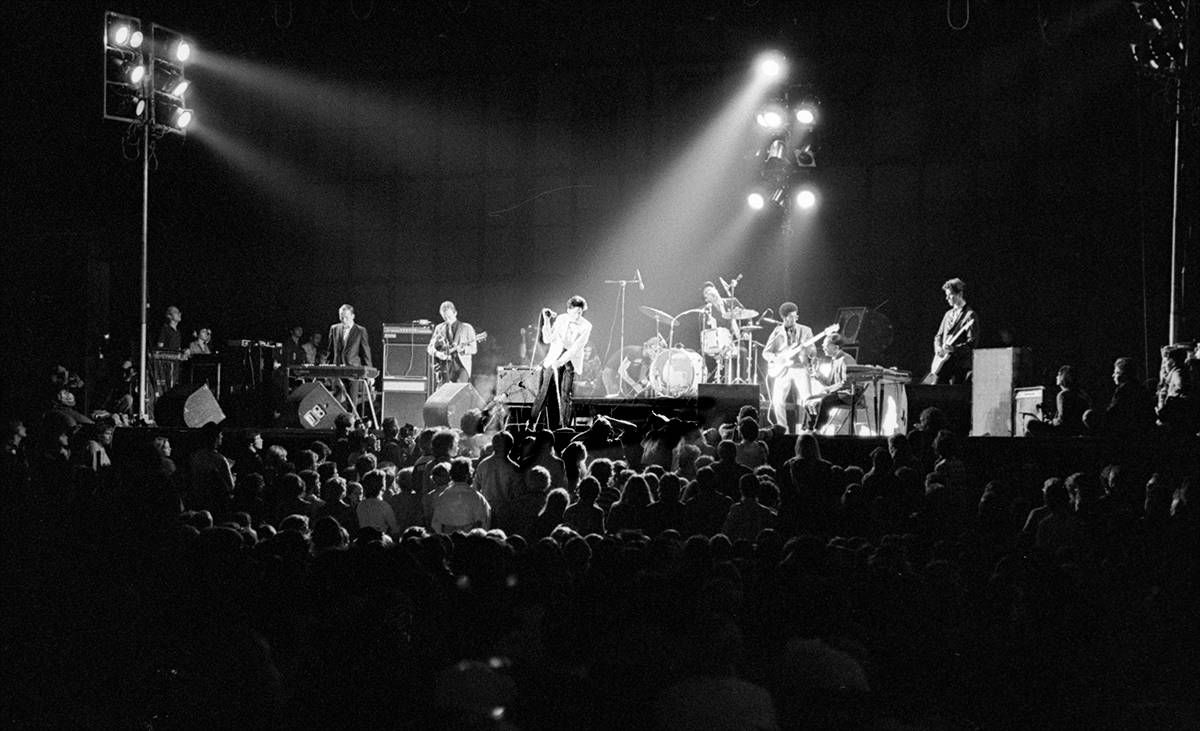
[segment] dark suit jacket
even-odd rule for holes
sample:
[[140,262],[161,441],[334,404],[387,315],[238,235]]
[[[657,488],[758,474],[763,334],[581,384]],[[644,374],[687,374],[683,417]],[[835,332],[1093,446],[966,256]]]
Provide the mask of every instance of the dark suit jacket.
[[367,332],[363,326],[354,324],[349,333],[344,347],[342,341],[342,323],[332,325],[329,332],[327,363],[335,365],[359,365],[372,366],[372,361]]

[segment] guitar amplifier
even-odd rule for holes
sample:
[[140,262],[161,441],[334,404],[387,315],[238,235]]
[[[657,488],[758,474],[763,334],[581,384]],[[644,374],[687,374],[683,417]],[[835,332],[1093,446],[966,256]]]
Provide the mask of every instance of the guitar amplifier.
[[511,365],[497,367],[497,374],[495,392],[495,399],[511,405],[531,405],[536,399],[539,382],[539,369],[526,366],[517,366]]
[[383,378],[425,379],[429,374],[429,358],[425,349],[432,338],[433,326],[421,324],[397,324],[383,323],[383,345],[382,372]]

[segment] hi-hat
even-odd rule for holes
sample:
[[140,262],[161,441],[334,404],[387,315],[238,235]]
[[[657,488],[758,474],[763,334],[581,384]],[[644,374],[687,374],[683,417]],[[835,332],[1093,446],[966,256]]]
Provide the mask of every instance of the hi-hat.
[[763,327],[759,325],[741,325],[738,329],[742,332],[755,331],[763,329]]

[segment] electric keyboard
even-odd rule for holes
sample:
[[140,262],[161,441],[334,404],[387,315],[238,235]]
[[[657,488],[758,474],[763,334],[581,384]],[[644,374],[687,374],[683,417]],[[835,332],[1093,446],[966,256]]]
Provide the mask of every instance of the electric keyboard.
[[369,366],[339,365],[314,365],[304,364],[287,366],[288,377],[297,379],[324,378],[373,379],[379,375],[379,369]]

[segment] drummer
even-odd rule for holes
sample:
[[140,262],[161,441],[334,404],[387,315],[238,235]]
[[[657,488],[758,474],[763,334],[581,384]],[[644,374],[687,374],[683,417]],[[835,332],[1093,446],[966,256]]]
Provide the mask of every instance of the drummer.
[[[737,341],[740,335],[738,320],[733,316],[737,304],[734,298],[722,298],[715,284],[707,280],[702,287],[702,294],[705,301],[703,318],[704,330],[726,329],[731,333],[727,340],[731,343]],[[733,353],[727,353],[723,356],[705,352],[707,371],[711,377],[712,382],[722,382],[725,368]]]
[[626,346],[624,349],[611,355],[606,362],[602,374],[607,397],[616,397],[620,396],[631,397],[645,394],[650,380],[651,366],[655,357],[667,347],[666,340],[659,334],[642,343]]

